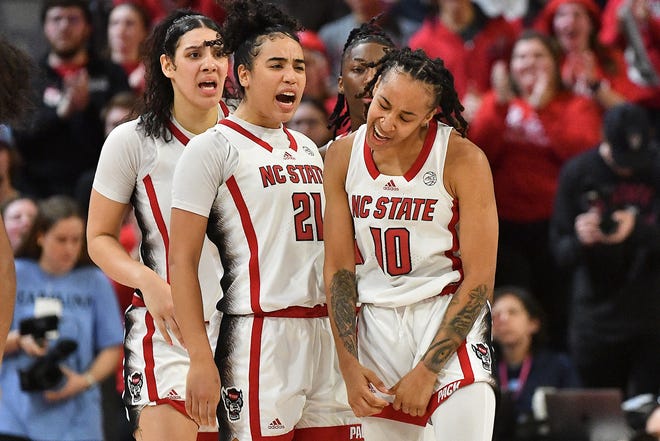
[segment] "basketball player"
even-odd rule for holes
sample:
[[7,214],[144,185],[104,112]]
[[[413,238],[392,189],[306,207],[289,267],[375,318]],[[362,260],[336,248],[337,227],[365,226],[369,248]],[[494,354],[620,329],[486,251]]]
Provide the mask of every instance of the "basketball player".
[[[327,201],[325,223],[325,281],[331,320],[350,403],[356,415],[363,418],[363,433],[366,440],[419,440],[430,417],[437,439],[484,441],[492,438],[495,403],[491,361],[489,300],[492,296],[497,239],[497,220],[492,180],[488,163],[482,151],[464,137],[466,125],[453,84],[453,78],[440,59],[431,60],[421,51],[406,49],[387,52],[367,90],[373,97],[365,124],[356,133],[335,142],[327,154],[324,185]],[[358,300],[361,304],[357,329],[355,308]]]
[[[234,55],[234,76],[243,99],[233,115],[191,141],[175,171],[172,202],[170,263],[175,310],[191,359],[186,401],[188,413],[201,425],[213,421],[217,407],[221,440],[362,440],[359,426],[347,403],[345,388],[338,369],[322,284],[323,214],[322,161],[316,145],[309,138],[282,125],[291,119],[302,97],[306,80],[303,51],[296,35],[297,23],[278,9],[260,0],[230,2],[223,34]],[[220,373],[218,377],[211,348],[205,338],[197,268],[205,232],[220,251],[224,273],[222,281],[224,296],[217,306],[223,314],[215,359]]]
[[[33,65],[29,55],[11,44],[5,39],[0,37],[0,57],[3,61],[0,71],[0,123],[6,122],[19,123],[29,107],[30,81]],[[13,259],[8,257],[14,254],[5,227],[2,217],[0,215],[0,253],[3,257],[0,261],[0,278],[3,282],[0,286],[0,302],[3,306],[0,312],[0,366],[2,361],[6,340],[13,317],[16,291],[16,277]]]
[[363,97],[364,87],[373,77],[375,71],[374,66],[384,55],[389,50],[395,48],[395,44],[376,22],[378,18],[374,18],[353,29],[349,34],[342,53],[340,73],[338,80],[338,92],[337,101],[329,119],[330,125],[334,132],[333,138],[343,134],[353,132],[366,121],[366,105],[367,99]]
[[[132,304],[125,313],[126,323],[124,377],[125,384],[124,399],[137,441],[217,439],[217,424],[212,421],[198,433],[198,426],[185,412],[185,378],[188,371],[189,357],[184,347],[174,314],[168,276],[168,231],[171,195],[171,184],[174,167],[190,138],[213,126],[229,113],[221,100],[228,63],[217,24],[207,17],[184,11],[176,11],[156,27],[149,40],[148,70],[143,112],[139,118],[121,125],[111,132],[103,148],[94,181],[89,210],[88,235],[90,255],[103,271],[118,282],[136,289]],[[205,246],[205,257],[199,268],[204,295],[204,315],[209,341],[215,342],[219,321],[214,321],[215,304],[221,296],[216,252]],[[129,206],[133,206],[142,236],[140,262],[133,260],[119,243],[118,236],[123,218]]]

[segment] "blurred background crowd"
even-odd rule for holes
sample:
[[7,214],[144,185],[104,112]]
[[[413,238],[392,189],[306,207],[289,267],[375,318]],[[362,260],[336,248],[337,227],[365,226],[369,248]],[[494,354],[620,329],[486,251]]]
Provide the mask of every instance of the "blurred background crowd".
[[[373,72],[368,50],[346,42],[352,30],[375,17],[390,44],[424,50],[429,56],[442,58],[454,77],[469,127],[468,137],[486,152],[492,167],[500,224],[496,294],[493,306],[495,357],[493,364],[509,414],[498,421],[496,437],[503,440],[537,439],[531,399],[538,388],[617,388],[639,415],[629,421],[637,439],[660,439],[660,418],[647,418],[656,407],[660,386],[660,161],[656,153],[660,123],[660,0],[275,0],[306,27],[299,36],[305,52],[307,83],[304,99],[288,126],[304,133],[321,146],[359,126],[364,101],[355,97]],[[0,0],[0,35],[33,58],[31,110],[21,122],[0,125],[0,208],[16,256],[48,266],[50,257],[31,249],[29,242],[65,227],[68,236],[79,239],[76,257],[83,248],[84,224],[94,171],[104,139],[114,127],[132,115],[145,83],[140,47],[154,25],[174,8],[191,7],[221,23],[225,16],[221,0]],[[113,283],[114,298],[76,312],[89,315],[87,328],[96,341],[83,341],[87,359],[103,355],[120,372],[120,311],[129,306],[133,290]],[[103,383],[106,440],[126,439],[120,398],[123,387],[120,375]],[[23,298],[53,287],[46,268],[18,266],[17,311]],[[135,220],[128,215],[122,233],[123,246],[137,254],[139,241]],[[7,348],[5,372],[24,345],[16,339]],[[62,271],[66,274],[85,264],[84,256],[75,258]],[[102,330],[95,314],[118,315]],[[85,280],[105,292],[104,281],[86,273]],[[24,392],[3,387],[2,401]],[[82,222],[63,226],[59,220],[73,218]],[[74,281],[60,290],[74,289]],[[42,306],[45,311],[64,307]]]

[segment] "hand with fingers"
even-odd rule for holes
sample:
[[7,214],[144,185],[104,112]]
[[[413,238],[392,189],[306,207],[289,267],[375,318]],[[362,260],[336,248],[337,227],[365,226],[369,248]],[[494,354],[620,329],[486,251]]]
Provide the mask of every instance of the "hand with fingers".
[[218,370],[212,357],[207,357],[198,359],[191,358],[190,368],[187,376],[186,389],[186,397],[185,404],[188,415],[200,426],[215,426],[216,422],[216,411],[220,398],[220,392],[221,384]]
[[59,401],[72,397],[84,391],[89,387],[89,383],[85,376],[72,370],[66,366],[60,365],[60,368],[66,380],[63,386],[56,390],[44,391],[44,398],[48,401],[52,402]]
[[578,215],[575,219],[574,225],[576,236],[583,245],[589,246],[601,242],[604,236],[600,229],[599,225],[601,221],[601,217],[598,209],[593,208],[586,212]]
[[174,314],[174,309],[170,285],[155,273],[153,275],[146,285],[140,287],[140,291],[142,295],[145,304],[154,321],[155,325],[167,342],[171,345],[173,344],[172,335],[176,338],[181,345],[184,345],[184,341]]
[[616,225],[616,227],[612,233],[605,235],[603,242],[607,244],[619,244],[626,240],[632,233],[635,227],[637,211],[633,209],[621,209],[613,212],[611,216]]
[[347,389],[349,404],[357,417],[362,417],[369,416],[380,413],[390,403],[375,394],[374,388],[385,394],[390,394],[390,392],[384,384],[373,371],[368,369],[355,360],[348,369],[342,370]]
[[33,336],[28,334],[29,335],[20,335],[18,338],[18,344],[21,350],[27,354],[34,357],[38,357],[46,355],[48,348],[48,341],[44,340],[41,344],[35,340]]
[[390,389],[395,396],[393,404],[393,408],[411,416],[421,416],[425,414],[432,394],[434,390],[438,375],[427,368],[423,362],[419,362],[414,369],[407,374],[395,385]]

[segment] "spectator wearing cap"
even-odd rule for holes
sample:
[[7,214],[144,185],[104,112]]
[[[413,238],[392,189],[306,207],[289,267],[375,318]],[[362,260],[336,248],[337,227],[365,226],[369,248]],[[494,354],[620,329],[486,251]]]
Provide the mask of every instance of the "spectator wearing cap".
[[551,224],[551,245],[558,262],[572,272],[569,338],[569,349],[586,387],[619,387],[627,397],[646,393],[657,394],[660,389],[660,324],[660,218],[660,169],[657,152],[657,139],[645,109],[637,105],[625,103],[606,111],[602,126],[603,140],[598,146],[570,160],[562,169]]
[[6,125],[0,125],[0,206],[12,199],[18,197],[19,193],[14,184],[14,180],[17,174],[17,170],[20,164],[20,156],[15,148],[14,141],[10,128]]

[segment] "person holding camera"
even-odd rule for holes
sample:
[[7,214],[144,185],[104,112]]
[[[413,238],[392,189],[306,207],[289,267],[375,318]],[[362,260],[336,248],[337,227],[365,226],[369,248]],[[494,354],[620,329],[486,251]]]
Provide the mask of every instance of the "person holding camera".
[[61,441],[103,441],[101,391],[97,384],[113,373],[121,356],[122,328],[117,300],[109,280],[99,269],[89,265],[91,261],[84,252],[84,220],[76,202],[69,197],[54,196],[39,203],[37,218],[17,253],[16,266],[17,290],[16,303],[10,335],[7,341],[4,364],[0,376],[0,440]]
[[560,264],[570,269],[572,273],[569,337],[569,348],[582,378],[585,387],[619,387],[627,397],[646,393],[657,394],[660,389],[660,327],[657,320],[660,315],[660,196],[660,164],[657,153],[657,138],[646,111],[637,105],[625,103],[606,111],[602,127],[603,140],[597,147],[570,160],[561,170],[550,230],[552,251]]

